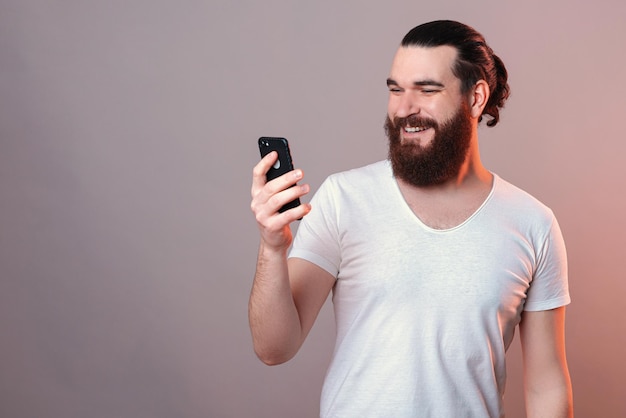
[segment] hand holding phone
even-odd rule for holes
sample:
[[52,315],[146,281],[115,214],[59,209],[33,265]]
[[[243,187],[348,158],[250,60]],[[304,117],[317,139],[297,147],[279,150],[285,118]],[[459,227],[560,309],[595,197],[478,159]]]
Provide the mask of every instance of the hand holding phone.
[[[258,144],[261,156],[263,157],[275,150],[278,154],[278,158],[276,162],[268,171],[266,175],[267,181],[270,181],[293,170],[294,169],[288,142],[285,138],[275,137],[262,137],[258,139]],[[298,197],[292,201],[286,204],[279,209],[281,213],[289,209],[298,207],[301,203]],[[295,184],[291,186],[292,188]]]

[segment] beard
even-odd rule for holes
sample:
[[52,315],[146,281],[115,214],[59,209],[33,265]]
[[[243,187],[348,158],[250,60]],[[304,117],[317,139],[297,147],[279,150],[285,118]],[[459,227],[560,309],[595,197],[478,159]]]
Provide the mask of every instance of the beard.
[[[385,124],[385,131],[389,140],[389,158],[391,162],[394,175],[412,185],[419,187],[439,185],[457,176],[467,156],[471,141],[472,133],[471,115],[468,104],[464,101],[452,118],[441,124],[430,118],[426,118],[415,115],[411,115],[406,118],[395,118],[392,122],[388,115]],[[401,140],[401,131],[405,126],[434,128],[435,134],[430,144],[423,146],[418,143],[411,142],[403,144]]]

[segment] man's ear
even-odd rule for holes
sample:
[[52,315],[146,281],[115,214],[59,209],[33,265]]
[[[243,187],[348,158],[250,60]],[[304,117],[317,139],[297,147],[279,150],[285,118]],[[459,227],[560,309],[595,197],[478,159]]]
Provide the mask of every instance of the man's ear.
[[474,118],[479,118],[482,114],[483,110],[485,107],[489,98],[490,92],[489,86],[487,82],[483,80],[479,80],[470,91],[469,101],[471,114]]

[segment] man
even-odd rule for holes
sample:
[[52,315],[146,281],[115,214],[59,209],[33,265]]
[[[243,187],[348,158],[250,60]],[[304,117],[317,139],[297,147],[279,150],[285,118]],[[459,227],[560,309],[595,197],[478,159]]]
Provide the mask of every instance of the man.
[[[280,214],[277,210],[284,204],[309,192],[308,184],[289,188],[304,177],[300,169],[267,183],[264,175],[277,159],[274,153],[263,158],[253,171],[252,205],[262,237],[249,307],[250,326],[257,355],[267,364],[279,364],[294,356],[305,339],[323,303],[332,289],[337,328],[336,346],[322,392],[321,417],[503,417],[502,399],[505,385],[505,354],[519,324],[524,364],[527,417],[572,417],[572,394],[564,347],[564,306],[569,303],[565,246],[554,214],[540,202],[486,169],[479,158],[477,127],[483,116],[489,117],[488,126],[495,125],[509,93],[506,68],[477,31],[455,21],[435,21],[414,28],[405,36],[394,58],[387,83],[390,93],[385,128],[389,138],[389,160],[328,177],[311,202]],[[289,223],[304,216],[288,258],[292,238]]]

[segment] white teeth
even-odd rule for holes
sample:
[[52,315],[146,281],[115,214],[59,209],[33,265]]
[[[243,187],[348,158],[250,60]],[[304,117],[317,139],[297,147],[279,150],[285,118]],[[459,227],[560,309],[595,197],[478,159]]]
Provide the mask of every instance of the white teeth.
[[428,129],[424,127],[405,127],[405,131],[408,133],[413,133],[422,131]]

